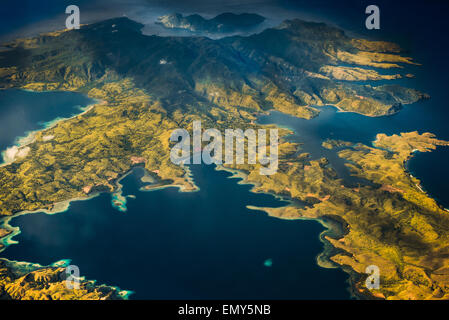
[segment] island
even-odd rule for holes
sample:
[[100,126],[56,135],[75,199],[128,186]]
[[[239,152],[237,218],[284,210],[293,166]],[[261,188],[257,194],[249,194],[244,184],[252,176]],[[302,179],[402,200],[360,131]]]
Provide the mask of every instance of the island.
[[5,260],[0,260],[0,300],[104,300],[119,300],[126,299],[130,292],[120,290],[120,289],[104,285],[96,285],[94,281],[90,281],[83,279],[80,280],[79,289],[73,290],[66,287],[66,280],[65,269],[64,265],[43,267],[38,265],[23,263],[12,262]]
[[[318,106],[332,105],[343,111],[356,112],[366,116],[383,116],[399,112],[403,105],[430,98],[417,90],[393,84],[372,85],[358,83],[365,80],[386,80],[409,76],[398,73],[407,65],[416,64],[410,57],[403,56],[400,48],[393,43],[350,38],[340,29],[321,23],[291,20],[255,35],[228,37],[217,40],[201,37],[169,37],[145,36],[140,31],[142,25],[126,18],[117,18],[84,26],[78,30],[52,32],[32,38],[18,39],[4,45],[6,49],[0,52],[0,87],[36,90],[55,90],[76,91],[101,101],[86,112],[34,134],[27,144],[18,149],[28,148],[26,154],[0,167],[0,210],[4,239],[10,238],[8,218],[23,212],[54,211],[73,199],[85,199],[99,192],[116,192],[118,180],[136,166],[144,166],[160,186],[176,185],[187,191],[196,189],[185,167],[174,165],[170,160],[170,133],[179,127],[191,130],[193,120],[201,120],[204,128],[263,128],[255,121],[258,115],[274,110],[309,120],[320,113]],[[391,136],[379,134],[373,146],[328,140],[326,147],[336,149],[353,174],[372,182],[356,188],[346,186],[325,158],[311,159],[301,152],[301,146],[285,138],[291,131],[281,129],[279,172],[270,176],[259,176],[259,164],[224,166],[225,170],[238,170],[255,192],[268,192],[293,200],[291,205],[276,209],[262,208],[271,215],[284,219],[313,218],[325,222],[330,231],[322,237],[327,248],[319,260],[322,265],[340,266],[350,274],[353,293],[361,297],[395,299],[449,299],[448,239],[449,233],[449,214],[419,188],[419,181],[408,174],[404,165],[415,149],[424,152],[433,150],[436,145],[449,145],[430,134],[414,132]],[[364,287],[365,267],[376,263],[382,270],[382,288],[370,292]],[[0,283],[0,291],[21,281],[21,276],[5,260],[1,260],[4,275]],[[36,272],[50,276],[59,270],[43,267],[26,275],[27,281],[40,282]],[[76,298],[60,294],[60,287],[56,283],[48,294],[53,298]],[[11,298],[26,298],[24,291],[7,292]],[[82,298],[99,298],[96,289]],[[379,74],[378,68],[392,71],[391,75]]]
[[161,25],[166,28],[171,29],[181,29],[196,33],[200,32],[221,34],[222,33],[232,33],[246,31],[253,29],[265,21],[264,17],[257,14],[244,13],[240,14],[228,13],[224,13],[210,19],[206,19],[197,14],[185,16],[179,13],[175,13],[159,17],[156,23]]

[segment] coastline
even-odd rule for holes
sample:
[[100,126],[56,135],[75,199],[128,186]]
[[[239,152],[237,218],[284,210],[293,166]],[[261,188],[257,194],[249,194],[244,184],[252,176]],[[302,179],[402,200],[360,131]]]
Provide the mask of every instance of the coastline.
[[[326,260],[327,258],[329,263],[334,263],[330,259],[332,251],[339,250],[335,247],[333,247],[331,243],[326,239],[327,235],[329,238],[334,231],[336,231],[334,235],[343,230],[339,228],[337,220],[334,225],[332,221],[332,217],[328,217],[329,221],[328,226],[324,227],[328,230],[324,230],[320,235],[320,239],[324,244],[324,249],[322,253],[317,256],[317,263],[319,264],[321,263],[326,264]],[[186,190],[186,185],[182,184],[176,184],[175,182],[172,184],[164,185],[160,185],[152,189],[148,189],[148,191],[157,190],[173,186],[179,188],[179,192],[194,192],[191,190]],[[354,113],[362,115],[366,117],[378,117],[389,116],[398,113],[401,109],[396,110],[392,108],[394,111],[394,113],[379,116],[365,115],[357,112],[351,111],[346,111],[341,109],[337,106],[333,105],[329,105],[337,109],[337,112],[345,112]],[[252,184],[248,181],[244,183],[244,179],[245,172],[236,170],[234,175],[228,178],[240,178],[243,180],[236,182],[239,184]],[[404,162],[404,166],[406,170],[405,171],[409,174],[412,179],[412,181],[419,180],[413,176],[411,172],[407,169],[408,160]],[[309,220],[315,220],[321,223],[327,223],[321,218],[303,218]],[[422,187],[420,183],[416,184],[416,186],[420,191],[427,194],[427,192]],[[281,195],[277,194],[272,194],[276,197],[282,197]],[[337,266],[343,269],[346,267],[338,264]],[[8,221],[13,220],[11,219],[17,215],[15,213]],[[127,175],[123,175],[117,182],[118,182]],[[2,164],[0,160],[0,167],[7,164]],[[36,210],[32,212],[43,211],[41,210]],[[109,191],[103,191],[98,193],[103,193]],[[68,205],[70,205],[70,202],[75,200],[71,199]],[[1,224],[2,220],[0,217],[0,228]],[[2,250],[1,245],[0,247],[0,253]],[[195,185],[192,178],[192,184]],[[0,236],[0,245],[2,240]],[[109,193],[113,194],[113,191],[109,192]],[[33,136],[32,138],[30,144],[33,140]],[[249,191],[256,193],[255,191]],[[0,234],[2,230],[0,229]],[[11,235],[11,240],[13,237]],[[321,259],[321,254],[323,256]],[[184,169],[187,170],[188,168]],[[448,211],[447,209],[444,210]],[[26,142],[21,143],[27,143]],[[33,90],[28,90],[31,91]],[[315,115],[318,116],[320,115]],[[264,193],[266,192],[261,192]],[[269,194],[271,193],[266,193]]]
[[[409,174],[412,179],[417,181],[416,186],[421,192],[425,194],[430,198],[434,199],[439,206],[444,210],[448,212],[449,212],[449,208],[444,207],[440,202],[438,198],[430,193],[422,184],[422,183],[421,179],[417,177],[416,173],[410,168],[410,160],[420,153],[423,153],[418,150],[414,150],[408,159],[404,162],[403,166],[406,173]],[[437,146],[437,148],[439,147],[441,146]]]
[[[319,218],[307,217],[299,217],[294,220],[314,220],[320,223],[326,229],[318,236],[324,246],[323,251],[317,255],[316,260],[318,265],[324,268],[340,268],[349,275],[348,283],[348,289],[352,296],[363,299],[366,298],[375,299],[375,295],[369,296],[361,292],[357,285],[362,275],[355,272],[348,266],[340,265],[332,261],[331,257],[342,250],[333,246],[327,238],[330,237],[337,240],[344,235],[344,226],[341,221],[337,221],[330,216],[324,216]],[[44,209],[31,211],[23,211],[0,220],[0,227],[6,227],[5,229],[12,232],[0,239],[0,243],[4,245],[0,250],[1,253],[7,246],[18,243],[12,239],[20,233],[20,229],[12,227],[9,223],[15,217],[31,213],[42,212],[49,214],[53,214],[65,212],[69,208],[71,201],[84,200],[88,200],[97,196],[101,193],[108,193],[112,194],[121,190],[121,186],[120,182],[133,171],[135,166],[118,178],[114,182],[117,189],[110,191],[100,191],[84,197],[78,197],[56,203],[52,209],[48,210]],[[248,176],[244,171],[216,165],[215,170],[220,171],[226,171],[233,174],[227,178],[235,178],[239,179],[238,184],[250,185],[254,186],[249,191],[255,193],[260,193],[272,195],[276,198],[291,203],[281,208],[286,208],[293,205],[292,201],[287,199],[281,195],[267,192],[259,192],[254,190],[258,183],[251,183],[247,178]],[[167,184],[157,185],[141,191],[149,191],[158,190],[170,187],[175,187],[179,188],[179,192],[194,192],[200,189],[195,183],[191,172],[188,166],[183,166],[185,173],[184,179],[195,188],[189,190],[185,184],[175,182]],[[248,206],[248,209],[259,210],[269,213],[262,208]],[[293,128],[289,128],[292,134],[294,133]],[[90,108],[94,107],[96,105],[91,105]],[[409,159],[414,155],[412,154]]]
[[[121,181],[134,171],[135,168],[140,167],[149,173],[146,168],[139,166],[135,166],[116,179],[113,183],[117,189],[110,191],[98,191],[83,197],[75,197],[70,199],[55,203],[51,209],[46,209],[44,208],[31,211],[27,210],[19,212],[9,216],[0,216],[0,229],[6,230],[8,233],[2,237],[0,237],[0,253],[4,251],[10,244],[18,244],[18,242],[12,239],[21,232],[19,227],[13,227],[9,222],[13,219],[20,216],[36,213],[44,213],[50,215],[52,215],[66,212],[70,207],[71,202],[76,201],[86,201],[94,198],[103,193],[108,193],[112,196],[113,194],[121,191],[123,186],[122,186]],[[187,185],[180,183],[162,184],[154,183],[156,186],[140,190],[143,192],[155,191],[171,187],[175,187],[179,189],[179,192],[196,192],[201,189],[194,183],[193,176],[189,168],[185,166],[182,166],[186,173],[185,176],[185,180],[192,185],[192,189],[188,189]]]
[[50,215],[66,212],[69,208],[72,201],[82,201],[91,199],[96,197],[102,192],[98,192],[86,197],[77,197],[67,200],[62,201],[54,204],[53,209],[39,209],[32,211],[27,210],[19,212],[10,216],[0,217],[0,229],[4,229],[10,232],[0,239],[0,244],[4,246],[0,248],[0,253],[4,251],[6,248],[12,244],[18,244],[18,242],[12,239],[14,237],[20,234],[21,232],[19,227],[14,227],[8,223],[13,219],[17,217],[29,214],[38,213],[44,213]]
[[[343,237],[347,232],[343,222],[338,220],[330,215],[317,218],[311,217],[306,217],[284,218],[271,215],[268,208],[248,205],[246,209],[265,212],[269,216],[273,218],[285,220],[297,220],[316,221],[325,228],[319,235],[319,239],[323,244],[323,251],[321,252],[315,257],[317,265],[326,269],[332,269],[339,268],[348,274],[348,285],[346,289],[349,291],[351,298],[368,299],[366,298],[373,299],[376,297],[361,294],[356,285],[362,275],[357,273],[353,269],[343,265],[340,265],[331,260],[331,257],[343,250],[337,248],[332,245],[330,241],[325,238],[330,237],[337,240]],[[234,178],[241,180],[236,183],[244,185],[250,185],[257,187],[258,184],[248,181],[246,172],[221,166],[216,166],[216,171],[226,171],[233,174],[229,179]],[[254,191],[252,187],[248,192],[270,195],[280,200],[290,203],[276,209],[284,209],[295,206],[292,199],[288,199],[281,195],[273,193]]]
[[[53,208],[49,210],[47,209],[43,209],[32,211],[23,211],[10,216],[0,218],[0,228],[10,232],[0,239],[0,254],[11,245],[16,244],[20,242],[12,239],[21,233],[20,227],[14,227],[8,222],[17,217],[29,214],[41,212],[50,215],[52,215],[66,212],[69,208],[72,201],[82,201],[92,199],[98,196],[102,192],[98,192],[86,197],[78,197],[57,203],[55,203]],[[71,260],[67,259],[59,260],[48,265],[42,265],[38,263],[22,261],[11,260],[1,257],[0,256],[0,261],[4,261],[9,266],[14,269],[14,272],[24,273],[23,275],[37,270],[51,268],[64,268],[70,265]],[[129,290],[125,290],[118,287],[104,284],[96,284],[97,280],[88,280],[83,276],[79,278],[81,282],[82,280],[98,287],[103,287],[112,289],[116,291],[118,296],[127,301],[131,295],[135,292]]]
[[[46,266],[36,263],[25,262],[21,261],[9,260],[5,258],[0,258],[0,262],[3,262],[8,268],[12,269],[14,273],[19,275],[19,277],[25,276],[25,275],[35,271],[51,268],[65,268],[69,266],[71,262],[70,258],[57,261]],[[130,290],[123,290],[117,286],[113,286],[104,284],[97,284],[97,280],[89,280],[84,276],[80,276],[78,279],[80,282],[92,284],[96,287],[101,288],[108,288],[113,290],[116,292],[117,296],[124,300],[129,300],[129,298],[134,292]]]
[[[343,221],[340,221],[331,215],[320,217],[307,217],[303,216],[297,217],[281,217],[270,214],[270,208],[253,206],[247,206],[247,208],[251,210],[264,212],[269,216],[276,219],[287,220],[301,220],[318,222],[324,229],[319,235],[319,239],[323,246],[323,250],[315,257],[317,265],[325,269],[340,269],[348,274],[347,289],[350,294],[350,298],[368,298],[372,299],[376,297],[373,296],[361,295],[360,291],[357,289],[356,285],[362,275],[356,272],[351,268],[347,266],[338,264],[331,260],[333,256],[344,251],[332,245],[328,238],[331,238],[337,241],[345,236],[347,232]],[[283,207],[277,209],[297,208],[292,204],[291,204]]]
[[[316,218],[300,217],[293,220],[314,220],[321,224],[325,229],[319,234],[319,239],[323,244],[323,251],[316,256],[316,262],[320,267],[327,268],[340,268],[349,275],[347,288],[352,297],[357,296],[357,291],[352,284],[357,282],[352,279],[356,276],[360,276],[349,269],[339,265],[329,259],[338,249],[334,247],[325,237],[340,237],[344,235],[344,226],[340,222],[329,217]],[[115,181],[116,190],[112,191],[99,191],[85,197],[77,197],[56,203],[52,209],[40,209],[32,211],[23,211],[7,217],[0,219],[0,227],[11,232],[0,239],[0,244],[4,245],[0,249],[0,253],[13,244],[19,244],[13,238],[21,233],[20,227],[13,227],[10,223],[11,220],[19,216],[40,212],[51,215],[66,212],[70,207],[71,201],[83,201],[92,199],[103,193],[108,193],[112,196],[115,193],[120,191],[122,187],[121,181],[134,171],[138,166],[132,168]],[[262,192],[253,190],[258,184],[248,181],[246,172],[239,170],[216,165],[214,169],[217,171],[225,171],[233,174],[227,179],[238,179],[237,184],[254,186],[248,191],[254,193],[271,195],[277,199],[288,203],[284,206],[279,208],[285,208],[294,205],[291,199],[287,199],[282,195],[266,192]],[[189,182],[193,183],[196,189],[186,189],[185,185],[179,184],[174,184],[158,185],[154,187],[146,189],[141,188],[141,192],[147,192],[159,190],[171,187],[177,187],[180,192],[195,192],[201,189],[194,183],[192,173],[188,167],[184,166],[187,178]],[[1,258],[1,259],[20,264],[26,264],[35,266],[37,268],[51,267],[61,261],[58,261],[48,266],[42,266],[37,263],[33,263],[18,261],[11,261],[7,259]],[[251,210],[262,211],[268,213],[264,208],[251,206],[246,207]],[[133,293],[131,291],[126,291],[128,296]],[[142,166],[143,170],[149,171]],[[278,217],[273,218],[284,219]]]
[[[23,136],[16,137],[11,147],[9,147],[4,150],[0,150],[1,159],[0,160],[0,167],[8,165],[14,162],[15,159],[6,163],[5,159],[5,155],[8,149],[12,147],[22,148],[27,146],[35,141],[36,134],[52,128],[60,122],[72,119],[85,114],[92,110],[96,105],[105,104],[108,102],[94,98],[89,97],[85,95],[88,99],[93,100],[93,102],[83,107],[80,106],[79,108],[81,112],[73,115],[69,117],[57,117],[52,120],[42,123],[42,128],[37,129],[25,132]],[[19,90],[36,93],[49,92],[70,92],[68,91],[53,91],[49,90],[43,91],[36,91],[28,89],[20,88],[15,88],[15,90]],[[0,90],[7,90],[12,88],[5,88]]]
[[[316,264],[324,268],[341,268],[346,272],[350,274],[350,278],[348,278],[348,285],[347,289],[351,295],[351,298],[356,296],[352,289],[351,272],[338,265],[329,259],[333,252],[339,250],[332,246],[328,240],[326,240],[326,236],[335,236],[343,233],[344,227],[336,220],[334,221],[331,217],[321,218],[313,218],[301,217],[294,220],[314,220],[321,224],[325,229],[319,235],[319,239],[324,245],[323,251],[316,256]],[[8,246],[12,244],[18,244],[18,242],[11,239],[20,233],[20,228],[11,226],[9,222],[16,217],[32,213],[43,212],[50,215],[62,213],[68,210],[72,201],[80,201],[89,200],[96,197],[102,193],[107,193],[112,194],[117,191],[123,186],[119,183],[130,174],[139,166],[135,166],[115,181],[115,184],[119,189],[112,191],[100,191],[86,197],[79,197],[57,203],[51,210],[46,210],[24,211],[0,220],[0,228],[6,226],[15,231],[1,239],[7,241],[5,247],[0,249],[0,253]],[[1,257],[0,259],[20,267],[20,269],[25,271],[30,270],[30,271],[50,267],[63,267],[71,264],[69,259],[57,261],[47,266],[23,261],[9,260]],[[256,184],[251,182],[246,179],[247,175],[244,171],[219,166],[215,166],[215,171],[225,171],[233,174],[227,179],[239,179],[236,184],[256,186]],[[284,208],[292,205],[291,200],[286,199],[281,195],[268,192],[263,192],[253,191],[252,188],[248,192],[270,195],[280,200],[290,202],[287,205],[279,208]],[[193,190],[181,191],[182,185],[169,184],[156,187],[150,190],[139,190],[143,192],[148,191],[153,191],[175,186],[179,188],[181,192],[195,192],[199,190]],[[101,284],[100,286],[104,286],[116,289],[124,299],[128,299],[133,292],[128,290],[122,290],[118,287]],[[266,211],[258,207],[247,206],[249,210]],[[95,284],[96,280],[89,280],[91,282]],[[189,169],[189,177],[191,173]],[[283,219],[278,217],[273,218]],[[144,167],[143,170],[147,171]]]

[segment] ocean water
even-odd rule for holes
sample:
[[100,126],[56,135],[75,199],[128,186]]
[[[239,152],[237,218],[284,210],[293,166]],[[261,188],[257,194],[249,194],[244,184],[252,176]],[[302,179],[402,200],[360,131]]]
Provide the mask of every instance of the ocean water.
[[[304,144],[301,147],[302,152],[310,153],[312,159],[316,159],[324,156],[329,160],[330,164],[349,185],[354,185],[367,183],[352,176],[345,165],[346,161],[337,156],[338,149],[328,150],[322,147],[321,143],[327,139],[338,139],[357,143],[361,143],[371,146],[378,133],[384,133],[389,135],[412,131],[425,132],[439,132],[437,137],[443,139],[447,136],[446,125],[443,118],[438,118],[428,110],[435,107],[432,101],[423,101],[407,106],[400,112],[395,115],[375,118],[347,112],[339,112],[336,108],[328,106],[319,108],[321,112],[319,116],[310,120],[299,119],[276,111],[260,117],[259,122],[263,124],[275,124],[294,129],[294,134],[287,139]],[[407,165],[407,169],[414,175],[419,178],[424,189],[444,207],[449,208],[449,193],[446,187],[449,176],[449,170],[446,165],[449,161],[449,147],[438,147],[435,151],[428,153],[416,153]]]
[[[130,298],[268,298],[341,299],[350,298],[347,289],[347,275],[337,269],[324,269],[317,266],[315,259],[324,247],[317,237],[325,229],[315,221],[284,221],[268,217],[264,213],[245,209],[246,204],[261,206],[280,206],[281,202],[270,196],[249,193],[249,186],[237,185],[235,179],[227,179],[227,173],[214,171],[212,167],[192,166],[194,178],[202,190],[194,193],[180,193],[174,187],[150,192],[140,192],[139,169],[123,180],[123,195],[136,195],[126,198],[127,212],[122,212],[111,206],[111,195],[103,194],[91,200],[73,202],[67,212],[51,215],[40,213],[17,217],[10,224],[20,227],[22,233],[14,238],[19,244],[9,246],[0,256],[18,260],[49,264],[62,259],[72,259],[72,263],[78,265],[83,276],[136,292]],[[350,1],[340,2],[320,0],[289,2],[292,10],[313,12],[327,21],[343,27],[352,34],[365,36],[374,39],[391,40],[400,43],[421,66],[408,66],[406,71],[415,74],[417,78],[394,81],[430,94],[432,99],[407,106],[397,114],[389,117],[370,118],[352,113],[341,113],[330,107],[324,107],[319,117],[309,121],[294,118],[276,112],[260,118],[261,123],[275,123],[293,128],[295,133],[292,139],[305,143],[304,150],[316,157],[327,155],[339,174],[351,183],[357,183],[345,170],[344,163],[331,152],[321,149],[322,139],[331,138],[371,144],[377,133],[396,134],[407,131],[432,132],[439,138],[449,140],[449,89],[449,62],[447,58],[449,43],[445,40],[449,27],[447,16],[448,3],[443,1],[407,2],[376,1],[381,9],[381,31],[364,30],[364,8],[371,3],[364,1]],[[422,181],[423,187],[445,207],[449,208],[449,194],[446,187],[449,180],[449,148],[439,148],[431,153],[419,153],[408,163],[408,169]],[[45,107],[47,100],[38,101],[38,96],[48,93],[40,93],[25,105],[22,114],[8,113],[18,120],[0,135],[2,150],[28,131],[38,129],[40,122],[52,120],[61,109],[48,110],[48,118],[39,118],[47,112],[39,112],[30,118],[28,127],[20,127],[29,113]],[[10,99],[2,99],[0,94],[0,113]],[[84,103],[72,103],[71,96],[67,105],[73,107]],[[5,125],[10,124],[1,115],[0,122]]]
[[69,259],[80,268],[81,275],[99,282],[134,291],[131,299],[346,299],[351,297],[347,289],[347,275],[341,269],[327,269],[317,266],[316,257],[324,249],[318,235],[325,229],[318,222],[302,220],[290,221],[269,217],[263,212],[246,209],[247,205],[277,207],[286,204],[270,195],[249,193],[251,186],[236,184],[239,180],[235,178],[229,179],[230,173],[214,170],[213,166],[191,165],[193,177],[200,190],[192,193],[184,193],[173,187],[155,191],[140,192],[143,169],[136,169],[121,182],[123,186],[122,195],[126,197],[127,212],[122,212],[111,206],[111,194],[103,194],[90,200],[72,202],[68,211],[53,215],[42,213],[20,216],[12,220],[10,224],[20,227],[21,233],[13,239],[20,243],[9,247],[0,256],[15,260],[35,262],[46,265],[62,259]]
[[[381,30],[367,30],[364,26],[364,8],[373,3],[363,0],[349,0],[344,3],[334,1],[320,0],[314,5],[306,5],[304,0],[298,0],[293,7],[299,8],[304,4],[306,8],[315,11],[319,10],[321,16],[347,30],[352,35],[374,39],[392,41],[400,44],[404,50],[403,54],[412,57],[421,66],[408,66],[404,69],[391,70],[403,73],[409,71],[417,77],[413,79],[399,80],[400,84],[417,89],[430,95],[430,100],[407,106],[398,114],[391,117],[380,118],[376,120],[353,116],[349,116],[345,124],[349,131],[344,136],[350,135],[354,132],[353,139],[358,136],[369,138],[375,131],[390,134],[396,134],[407,131],[430,132],[436,134],[437,138],[449,141],[449,92],[448,88],[449,78],[449,61],[447,57],[449,50],[449,43],[446,39],[449,32],[449,20],[446,15],[449,10],[449,2],[436,0],[424,1],[396,1],[380,0],[375,3],[381,9]],[[436,151],[429,153],[417,153],[408,164],[408,170],[415,176],[419,178],[424,189],[441,204],[449,209],[449,192],[447,187],[449,179],[449,148],[439,147]],[[337,115],[336,122],[343,118]]]
[[82,94],[70,92],[35,92],[12,89],[0,90],[0,151],[17,144],[19,138],[24,137],[31,131],[39,130],[44,128],[52,121],[59,118],[67,118],[73,116],[82,112],[84,108],[90,104],[94,103],[94,100],[88,98]]
[[[285,1],[292,12],[307,12],[319,20],[329,23],[344,29],[347,34],[354,37],[397,42],[403,49],[403,55],[413,57],[418,66],[408,65],[401,69],[377,70],[381,73],[412,73],[416,77],[412,79],[398,79],[390,82],[417,89],[430,95],[431,99],[406,106],[397,114],[387,117],[371,118],[352,113],[337,113],[331,108],[325,107],[321,115],[309,122],[279,114],[272,114],[269,118],[264,117],[260,120],[266,123],[277,123],[292,127],[296,132],[294,140],[309,143],[303,147],[309,152],[317,154],[324,151],[317,139],[331,138],[364,143],[370,145],[377,133],[396,134],[409,131],[428,132],[435,133],[438,139],[449,140],[449,62],[448,57],[449,43],[446,39],[449,32],[449,20],[446,15],[449,10],[449,2],[436,0],[424,1],[399,1],[379,0],[374,3],[367,0],[351,0],[343,1],[317,0],[312,2],[307,0]],[[408,170],[421,180],[422,187],[444,207],[449,208],[449,192],[447,187],[449,179],[449,148],[438,147],[436,151],[429,153],[416,153],[407,166]],[[367,30],[365,26],[365,8],[373,3],[379,7],[381,14],[380,30]],[[343,178],[347,175],[341,161],[336,159],[332,152],[326,153]],[[385,81],[368,82],[374,86],[386,83]]]

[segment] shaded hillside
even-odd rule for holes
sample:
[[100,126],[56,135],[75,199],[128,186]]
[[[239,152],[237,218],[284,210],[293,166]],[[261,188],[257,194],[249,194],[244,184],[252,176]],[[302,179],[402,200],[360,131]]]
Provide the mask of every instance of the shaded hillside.
[[[322,66],[335,66],[349,62],[364,66],[374,65],[384,68],[395,68],[400,63],[411,63],[410,59],[394,54],[360,50],[357,42],[345,36],[342,31],[322,24],[305,22],[297,20],[285,22],[282,26],[248,37],[234,37],[216,40],[200,37],[167,37],[145,36],[140,33],[141,25],[125,18],[119,18],[87,26],[79,30],[47,35],[29,40],[23,40],[8,45],[12,50],[0,53],[0,81],[3,86],[20,86],[25,83],[44,83],[54,89],[75,88],[86,91],[98,83],[129,77],[150,94],[159,99],[166,99],[171,103],[187,96],[201,97],[219,105],[240,106],[255,109],[275,109],[308,119],[318,113],[311,105],[333,104],[343,110],[357,112],[372,116],[390,114],[398,110],[402,104],[415,102],[424,96],[417,91],[393,85],[374,87],[370,85],[359,85],[329,77]],[[363,69],[358,68],[355,76],[363,77]],[[379,45],[380,50],[385,52],[385,45]]]
[[[0,88],[16,87],[37,90],[69,90],[81,92],[103,101],[86,112],[35,134],[23,156],[0,168],[0,214],[6,216],[26,210],[56,210],[61,203],[77,197],[84,198],[97,192],[114,192],[117,188],[116,181],[136,165],[143,166],[160,186],[176,186],[188,191],[196,189],[185,168],[171,163],[169,136],[173,130],[181,127],[191,130],[191,121],[201,119],[204,128],[223,130],[229,128],[262,128],[255,121],[262,111],[272,109],[309,119],[319,113],[315,105],[332,104],[341,110],[357,112],[369,116],[380,116],[397,112],[403,104],[414,102],[426,96],[415,90],[394,85],[359,84],[368,79],[386,79],[382,69],[391,71],[391,79],[401,78],[404,67],[414,63],[411,58],[401,56],[397,44],[348,38],[341,30],[321,24],[294,20],[250,37],[232,37],[216,40],[200,37],[168,37],[146,36],[140,33],[141,25],[125,18],[118,18],[82,27],[78,30],[51,33],[30,39],[20,39],[10,43],[0,53]],[[245,182],[256,184],[254,190],[273,193],[293,200],[289,207],[265,209],[272,215],[285,219],[336,217],[347,226],[347,234],[326,236],[327,244],[340,249],[329,257],[334,263],[349,268],[358,275],[354,280],[357,291],[363,292],[364,268],[371,263],[382,269],[381,289],[373,292],[377,297],[394,299],[447,298],[449,294],[448,250],[449,220],[446,212],[417,187],[418,181],[407,173],[404,164],[416,149],[429,152],[439,145],[449,145],[428,134],[411,133],[388,137],[380,134],[374,146],[354,145],[344,142],[328,142],[328,146],[339,146],[338,155],[347,160],[352,173],[373,183],[356,188],[345,186],[326,158],[311,160],[298,144],[286,141],[287,130],[280,130],[279,170],[271,176],[259,175],[260,164],[229,165],[228,169],[236,169],[247,174]],[[3,224],[1,234],[7,238],[11,230]],[[8,277],[4,287],[18,280]],[[7,265],[5,275],[11,270]]]

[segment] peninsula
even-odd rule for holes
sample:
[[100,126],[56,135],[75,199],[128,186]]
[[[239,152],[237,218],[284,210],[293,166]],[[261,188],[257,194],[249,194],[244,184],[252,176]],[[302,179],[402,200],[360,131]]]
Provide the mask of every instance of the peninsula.
[[[192,120],[201,120],[204,128],[262,128],[256,122],[257,115],[272,109],[308,120],[320,114],[316,106],[333,105],[344,111],[356,112],[368,116],[385,116],[400,111],[402,106],[429,97],[417,90],[393,84],[372,85],[358,83],[367,80],[387,80],[399,78],[407,65],[415,64],[411,58],[403,56],[399,47],[392,43],[349,38],[342,30],[322,24],[289,19],[279,26],[248,37],[229,37],[217,40],[200,37],[169,37],[145,36],[139,30],[144,26],[126,18],[118,18],[84,26],[78,30],[55,32],[3,44],[7,48],[0,52],[0,88],[20,88],[39,91],[52,90],[76,91],[105,102],[94,106],[86,113],[58,123],[53,127],[36,133],[28,145],[27,154],[0,168],[0,215],[7,217],[26,211],[51,210],[59,203],[76,198],[85,198],[97,192],[114,192],[117,187],[116,182],[134,166],[142,165],[165,185],[178,185],[187,190],[196,189],[185,169],[170,162],[170,132],[179,127],[191,130]],[[357,188],[347,188],[325,159],[312,160],[302,153],[299,145],[285,140],[288,130],[281,130],[279,171],[271,176],[259,176],[260,165],[237,165],[227,168],[245,172],[247,181],[255,185],[254,190],[274,193],[291,199],[298,204],[278,209],[265,209],[269,214],[286,219],[306,218],[330,218],[345,226],[347,232],[323,239],[335,249],[326,259],[351,273],[356,294],[389,299],[449,298],[448,240],[449,232],[449,215],[417,187],[418,181],[406,172],[404,163],[415,149],[424,152],[449,143],[437,139],[430,134],[408,133],[391,136],[379,134],[373,146],[327,141],[328,148],[340,148],[339,157],[349,160],[352,173],[373,183]],[[14,267],[0,259],[3,272],[0,278],[0,289],[14,299],[27,298],[26,293],[10,289],[23,278],[14,273]],[[363,288],[365,266],[375,264],[382,268],[382,287],[369,293]],[[25,275],[26,281],[37,282],[60,271],[51,268],[43,268]],[[80,298],[60,295],[60,286],[55,284],[45,293],[53,298]],[[81,298],[98,298],[97,288]],[[10,231],[0,229],[0,235],[5,235]]]

